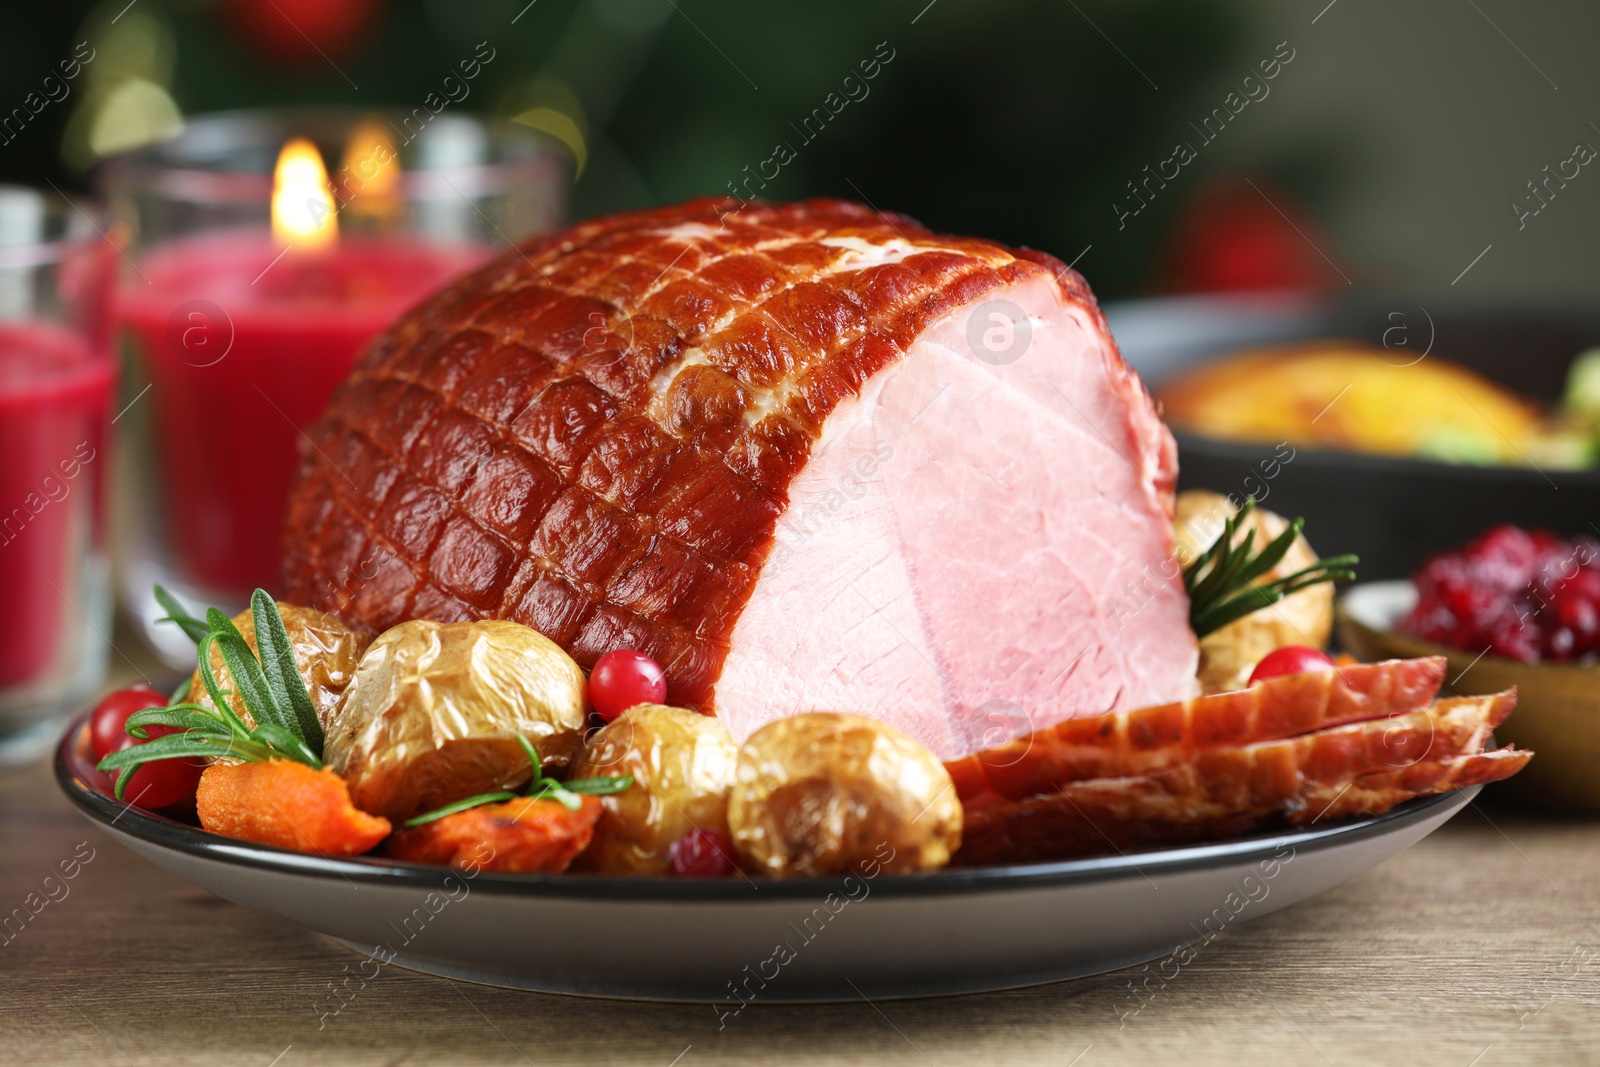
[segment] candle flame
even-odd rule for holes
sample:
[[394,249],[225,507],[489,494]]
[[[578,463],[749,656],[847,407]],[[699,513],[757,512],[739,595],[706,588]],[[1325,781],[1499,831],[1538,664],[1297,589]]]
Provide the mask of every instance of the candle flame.
[[297,138],[285,143],[276,163],[271,215],[274,236],[279,241],[300,249],[323,248],[337,239],[337,221],[327,173],[317,148],[309,140]]
[[352,132],[345,147],[340,173],[340,180],[347,199],[364,206],[397,200],[401,173],[398,155],[385,125],[374,121],[366,121],[358,125]]

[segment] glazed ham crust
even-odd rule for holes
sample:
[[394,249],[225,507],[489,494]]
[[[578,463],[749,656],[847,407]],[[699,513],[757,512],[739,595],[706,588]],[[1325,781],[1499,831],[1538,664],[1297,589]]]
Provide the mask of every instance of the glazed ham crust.
[[[1176,452],[1136,376],[1120,360],[1083,278],[1050,256],[975,239],[936,236],[910,219],[832,200],[772,206],[708,199],[595,220],[529,242],[428,300],[371,345],[309,435],[284,534],[283,596],[377,631],[409,619],[508,618],[535,627],[563,646],[585,667],[612,647],[638,647],[665,665],[671,684],[669,702],[710,710],[731,635],[767,560],[791,482],[806,464],[831,412],[906,353],[929,326],[998,289],[1045,285],[1107,351],[1109,385],[1129,415],[1095,430],[1142,477],[1152,513],[1171,512]],[[1173,674],[1192,673],[1192,639],[1180,653]],[[943,755],[973,750],[951,741]]]

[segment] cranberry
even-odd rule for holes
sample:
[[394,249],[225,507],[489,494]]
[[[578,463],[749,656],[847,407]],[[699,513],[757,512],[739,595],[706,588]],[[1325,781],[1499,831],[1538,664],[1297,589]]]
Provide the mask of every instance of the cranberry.
[[1509,524],[1492,528],[1468,549],[1468,554],[1474,557],[1484,581],[1507,591],[1520,587],[1527,582],[1541,554],[1540,543],[1527,532]]
[[1526,663],[1539,662],[1540,636],[1538,629],[1532,626],[1510,626],[1495,628],[1488,633],[1488,650],[1496,655]]
[[1418,593],[1417,605],[1398,628],[1417,637],[1474,652],[1486,651],[1523,662],[1562,661],[1600,657],[1600,543],[1585,535],[1569,542],[1550,532],[1503,525],[1491,529],[1459,551],[1441,554],[1425,562],[1412,579]]
[[1552,605],[1555,616],[1561,625],[1585,634],[1593,632],[1600,623],[1600,605],[1570,584],[1561,588],[1552,598]]
[[[205,766],[203,761],[175,758],[150,761],[138,767],[126,785],[123,795],[124,800],[141,808],[153,810],[170,807],[194,795]],[[177,728],[150,724],[144,728],[150,740],[173,733],[183,732]],[[112,751],[118,751],[144,743],[126,734]]]
[[1579,571],[1566,586],[1575,595],[1600,606],[1600,570],[1592,568],[1586,568]]
[[600,657],[591,673],[588,685],[589,700],[597,714],[606,722],[610,722],[629,708],[642,704],[659,704],[666,699],[667,686],[663,669],[649,656],[634,650],[613,650]]
[[732,843],[727,835],[717,831],[696,828],[685,834],[668,848],[669,872],[676,876],[703,878],[725,877],[734,873],[735,867],[733,860],[734,851]]
[[124,741],[131,740],[125,731],[126,720],[135,712],[149,708],[166,706],[168,702],[166,697],[149,685],[139,683],[106,695],[91,714],[90,746],[96,760],[102,759]]
[[1318,649],[1307,646],[1285,646],[1276,649],[1261,659],[1256,665],[1250,676],[1247,684],[1252,685],[1269,678],[1321,670],[1331,670],[1335,666],[1331,658]]

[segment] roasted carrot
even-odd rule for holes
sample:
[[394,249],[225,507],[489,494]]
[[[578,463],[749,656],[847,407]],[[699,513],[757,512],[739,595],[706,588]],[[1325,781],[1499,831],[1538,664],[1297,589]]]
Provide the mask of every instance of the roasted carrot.
[[355,809],[345,781],[332,772],[289,760],[212,765],[202,774],[196,796],[197,812],[203,829],[220,835],[293,850],[328,855],[354,855],[367,852],[388,836],[392,828],[389,820]]
[[595,797],[584,795],[576,812],[551,799],[526,797],[475,807],[396,833],[386,845],[385,854],[398,859],[470,869],[526,873],[560,873],[591,843],[594,825],[603,808]]

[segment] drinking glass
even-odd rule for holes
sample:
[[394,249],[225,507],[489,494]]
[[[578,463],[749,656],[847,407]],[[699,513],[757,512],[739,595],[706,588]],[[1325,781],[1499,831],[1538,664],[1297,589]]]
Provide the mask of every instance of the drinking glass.
[[0,762],[21,762],[50,744],[63,717],[73,712],[101,682],[107,662],[112,614],[103,498],[111,462],[106,448],[115,381],[110,308],[117,253],[95,208],[27,188],[0,185]]

